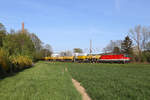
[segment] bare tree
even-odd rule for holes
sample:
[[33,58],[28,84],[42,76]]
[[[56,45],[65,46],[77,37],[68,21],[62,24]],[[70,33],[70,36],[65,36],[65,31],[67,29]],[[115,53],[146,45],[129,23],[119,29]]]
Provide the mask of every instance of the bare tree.
[[150,43],[149,41],[146,45],[146,48],[144,48],[148,51],[150,51]]
[[45,49],[46,49],[52,52],[52,47],[48,44],[45,45]]
[[130,37],[132,38],[134,42],[137,46],[139,56],[141,56],[142,49],[143,50],[147,49],[146,48],[147,43],[149,43],[150,39],[150,31],[148,27],[143,27],[140,25],[137,26],[136,25],[134,29],[130,29],[129,34]]
[[60,56],[72,56],[72,52],[68,50],[69,51],[64,51],[60,52]]
[[120,48],[118,47],[114,47],[113,53],[116,54],[120,54],[121,52]]
[[142,46],[141,44],[142,50],[146,50],[147,49],[147,45],[150,41],[150,31],[148,27],[143,27],[142,32]]
[[66,56],[72,56],[72,52],[68,50],[67,52],[66,50]]
[[42,44],[43,44],[39,38],[33,33],[31,34],[30,35],[31,39],[37,52],[39,52],[42,48]]
[[103,47],[103,52],[106,53],[113,53],[115,47],[119,47],[117,48],[121,49],[121,46],[122,40],[114,40],[116,41],[111,40],[109,44],[104,48]]
[[48,44],[47,43],[44,47],[45,51],[45,55],[47,56],[51,56],[52,52],[52,47]]

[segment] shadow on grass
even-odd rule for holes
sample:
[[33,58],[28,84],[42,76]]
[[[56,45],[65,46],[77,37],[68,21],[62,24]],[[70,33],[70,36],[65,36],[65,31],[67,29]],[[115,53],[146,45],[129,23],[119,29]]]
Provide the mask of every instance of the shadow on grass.
[[4,79],[8,77],[12,77],[15,76],[21,72],[25,71],[24,70],[32,68],[34,66],[30,67],[26,67],[22,69],[18,69],[13,71],[14,72],[4,73],[0,73],[0,82]]

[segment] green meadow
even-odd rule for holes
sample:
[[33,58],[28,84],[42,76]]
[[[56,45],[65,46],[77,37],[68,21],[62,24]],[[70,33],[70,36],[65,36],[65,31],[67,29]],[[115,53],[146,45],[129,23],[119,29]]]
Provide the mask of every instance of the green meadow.
[[81,100],[81,96],[75,88],[72,83],[71,78],[73,78],[80,82],[82,86],[86,89],[86,91],[90,97],[94,100],[149,100],[150,98],[150,65],[148,64],[91,64],[87,63],[81,64],[82,63],[77,63],[47,62],[41,61],[37,63],[36,63],[34,67],[25,70],[20,72],[13,76],[4,78],[0,80],[0,100]]
[[67,64],[70,73],[74,79],[78,80],[81,84],[86,90],[89,95],[92,99],[93,100],[149,100],[150,98],[150,65],[148,64]]
[[81,100],[81,96],[80,95],[76,90],[73,85],[71,79],[71,77],[68,72],[65,72],[65,67],[60,64],[51,64],[47,62],[37,62],[34,67],[30,68],[16,74],[16,75],[0,80],[0,100]]

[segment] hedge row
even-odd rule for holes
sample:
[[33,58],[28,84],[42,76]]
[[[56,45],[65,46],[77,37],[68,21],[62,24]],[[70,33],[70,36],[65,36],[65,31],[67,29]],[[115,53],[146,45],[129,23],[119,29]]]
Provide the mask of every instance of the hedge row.
[[30,57],[22,55],[9,56],[9,53],[5,50],[1,48],[0,49],[0,75],[5,75],[5,74],[17,72],[23,69],[27,68],[32,67],[32,59]]

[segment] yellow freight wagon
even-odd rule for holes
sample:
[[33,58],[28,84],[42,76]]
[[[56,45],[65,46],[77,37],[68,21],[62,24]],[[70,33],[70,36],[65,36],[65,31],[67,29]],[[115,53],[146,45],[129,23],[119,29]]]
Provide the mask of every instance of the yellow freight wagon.
[[63,59],[65,61],[74,61],[74,56],[64,56]]
[[58,57],[57,56],[56,61],[64,61],[64,57]]
[[51,57],[45,57],[46,62],[47,61],[50,61]]
[[64,61],[75,62],[73,61],[78,62],[98,62],[100,58],[101,55],[92,55],[84,56],[86,55],[82,56],[84,55],[80,56],[75,56],[77,57],[73,56],[67,56],[53,57],[45,57],[44,59],[47,61],[63,61],[66,62]]

